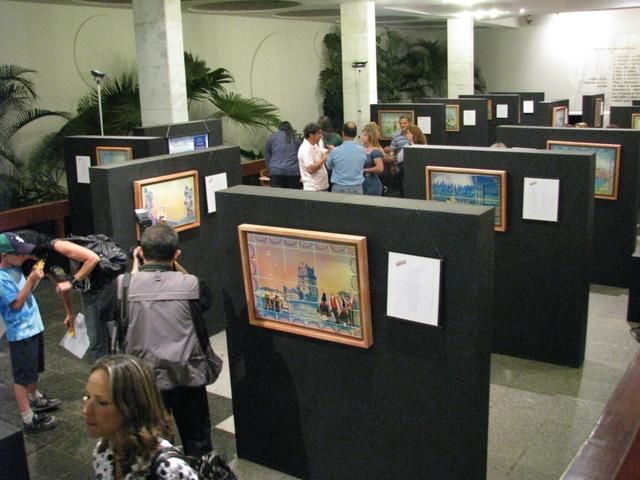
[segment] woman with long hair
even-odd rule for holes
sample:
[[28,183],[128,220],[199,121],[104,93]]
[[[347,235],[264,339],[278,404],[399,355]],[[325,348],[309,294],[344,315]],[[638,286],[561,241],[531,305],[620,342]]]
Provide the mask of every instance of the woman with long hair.
[[165,408],[152,371],[142,360],[130,355],[109,355],[101,358],[94,364],[86,384],[82,411],[89,437],[100,439],[93,453],[93,465],[96,477],[105,480],[138,480],[154,478],[163,479],[183,478],[190,480],[197,480],[197,473],[182,459],[173,457],[165,460],[153,477],[150,471],[150,464],[154,453],[159,449],[172,446],[167,439],[173,437],[172,419]]
[[383,186],[379,176],[380,174],[384,173],[384,151],[379,142],[379,135],[376,123],[368,123],[363,129],[361,135],[361,142],[367,153],[367,159],[364,166],[364,173],[363,194],[381,196],[383,191]]
[[265,144],[265,165],[268,169],[271,187],[290,188],[296,189],[300,188],[300,174],[298,162],[298,152],[301,142],[298,137],[296,132],[288,120],[280,123],[277,131],[268,138]]

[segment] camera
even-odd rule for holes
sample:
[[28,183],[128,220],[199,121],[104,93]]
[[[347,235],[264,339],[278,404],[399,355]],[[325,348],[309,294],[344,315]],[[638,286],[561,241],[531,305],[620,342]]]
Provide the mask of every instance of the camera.
[[147,227],[152,226],[152,220],[150,216],[148,211],[144,209],[135,209],[134,211],[136,218],[136,222],[143,232]]
[[91,75],[96,79],[101,79],[105,77],[106,75],[107,74],[98,70],[91,70]]

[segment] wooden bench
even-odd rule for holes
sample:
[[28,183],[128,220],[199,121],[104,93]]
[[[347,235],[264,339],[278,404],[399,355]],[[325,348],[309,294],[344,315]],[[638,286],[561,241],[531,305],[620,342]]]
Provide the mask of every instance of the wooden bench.
[[70,215],[69,201],[66,199],[20,208],[0,212],[0,231],[8,231],[15,230],[48,221],[53,221],[55,224],[56,237],[61,238],[65,238],[65,217]]
[[605,479],[628,480],[640,478],[640,439],[638,434],[640,429],[640,352],[636,354],[607,403],[596,425],[570,465],[565,472],[561,480],[601,480]]

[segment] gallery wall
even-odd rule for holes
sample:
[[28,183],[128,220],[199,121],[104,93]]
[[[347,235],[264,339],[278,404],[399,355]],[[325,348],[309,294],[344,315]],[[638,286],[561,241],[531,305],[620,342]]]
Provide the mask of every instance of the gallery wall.
[[118,165],[95,167],[90,168],[91,190],[91,205],[96,231],[109,235],[125,249],[137,244],[137,237],[133,181],[140,180],[197,169],[199,176],[200,226],[179,232],[181,255],[179,261],[187,270],[203,279],[212,290],[214,297],[214,306],[204,315],[211,332],[223,329],[222,301],[219,288],[224,276],[219,266],[216,246],[220,240],[218,233],[218,212],[208,212],[207,195],[208,176],[225,173],[228,187],[241,183],[241,176],[238,147],[214,147],[209,149],[170,155],[162,155],[139,160],[135,160]]
[[[489,325],[493,284],[493,251],[492,210],[480,207],[457,207],[410,200],[239,186],[218,193],[220,231],[218,249],[226,279],[223,285],[237,451],[238,456],[305,479],[363,479],[384,478],[486,479],[489,384]],[[371,348],[361,348],[250,325],[243,283],[237,226],[244,223],[366,236],[373,342]],[[438,327],[386,316],[390,252],[443,259]],[[318,278],[318,286],[328,280]]]
[[[404,186],[405,196],[417,199],[426,199],[426,167],[458,167],[484,170],[505,171],[507,175],[504,199],[506,210],[506,230],[495,232],[495,290],[492,338],[493,352],[575,367],[579,367],[584,359],[586,337],[590,265],[584,260],[590,258],[593,208],[593,178],[594,160],[590,155],[498,148],[481,148],[428,146],[423,148],[412,147],[405,150],[405,167]],[[557,221],[546,221],[524,218],[524,192],[527,182],[541,183],[541,179],[555,179],[559,181]],[[466,177],[458,177],[461,185],[472,184]],[[460,204],[455,197],[449,201]]]
[[[79,99],[96,87],[89,71],[96,68],[115,76],[125,71],[137,72],[132,8],[103,8],[84,5],[60,5],[2,0],[0,19],[0,64],[15,64],[38,71],[32,77],[40,98],[40,106],[52,110],[75,112]],[[289,120],[300,132],[306,123],[317,119],[320,114],[321,99],[318,89],[318,75],[321,69],[322,37],[334,27],[331,23],[251,18],[236,16],[183,13],[183,29],[184,49],[203,60],[213,69],[220,67],[229,69],[236,82],[227,86],[228,90],[246,96],[262,97],[280,108],[281,118]],[[244,148],[264,149],[264,136],[250,134],[225,120],[224,131],[226,143],[240,144]],[[38,129],[48,131],[63,123],[59,120],[43,120]],[[202,118],[202,110],[194,107],[193,118]]]
[[638,205],[640,193],[638,183],[640,168],[640,130],[584,128],[521,127],[517,126],[503,126],[498,128],[498,140],[510,147],[519,147],[545,149],[547,140],[569,141],[621,145],[621,153],[618,183],[618,194],[616,199],[595,199],[593,235],[593,255],[584,259],[591,258],[591,282],[620,287],[629,287],[631,256],[635,248]]
[[[570,110],[580,111],[582,94],[605,93],[606,107],[612,104],[630,104],[631,99],[640,97],[640,85],[628,85],[626,92],[618,92],[626,98],[617,101],[610,87],[614,84],[614,66],[632,73],[635,65],[633,59],[640,51],[640,41],[637,35],[637,26],[640,21],[640,8],[602,11],[534,16],[530,25],[522,21],[520,28],[486,29],[475,29],[475,61],[491,91],[544,91],[547,99],[570,98]],[[617,85],[623,87],[623,82],[615,81]],[[628,59],[621,58],[628,55]]]

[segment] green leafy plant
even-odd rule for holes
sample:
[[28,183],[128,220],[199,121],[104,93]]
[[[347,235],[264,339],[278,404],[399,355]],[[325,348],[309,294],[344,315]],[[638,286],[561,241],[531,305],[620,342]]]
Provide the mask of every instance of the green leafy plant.
[[35,86],[28,76],[37,72],[15,65],[0,64],[0,210],[27,205],[34,201],[41,202],[64,198],[65,192],[58,184],[62,172],[60,168],[47,169],[47,163],[39,160],[40,148],[35,148],[24,158],[18,158],[12,141],[17,133],[27,126],[44,117],[58,117],[69,118],[67,113],[41,109],[34,106],[38,99]]
[[339,126],[343,124],[343,97],[342,74],[341,37],[339,30],[326,34],[323,39],[324,51],[324,56],[323,69],[319,75],[319,88],[324,96],[323,103],[323,108],[324,114],[330,118],[334,126]]

